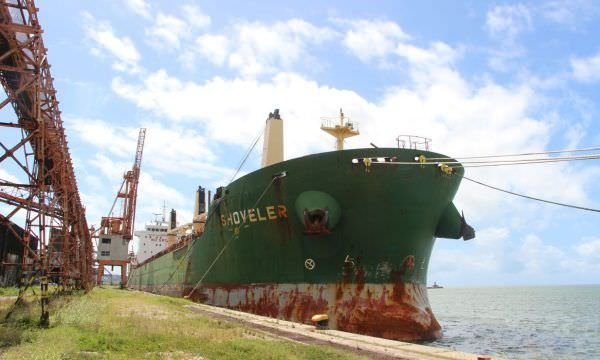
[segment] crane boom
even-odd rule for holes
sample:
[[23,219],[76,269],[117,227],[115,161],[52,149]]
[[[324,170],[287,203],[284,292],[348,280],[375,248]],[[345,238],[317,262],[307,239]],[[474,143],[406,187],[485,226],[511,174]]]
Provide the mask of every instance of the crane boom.
[[[137,195],[141,165],[146,132],[146,128],[141,128],[139,132],[134,163],[132,169],[126,172],[123,177],[123,181],[107,217],[103,217],[101,223],[102,228],[102,233],[109,234],[115,234],[122,235],[124,240],[131,240],[133,236],[133,229],[134,225]],[[115,204],[122,198],[122,212],[121,216],[115,216],[114,213]]]
[[[104,266],[121,266],[121,285],[124,286],[127,280],[127,269],[130,264],[131,258],[128,249],[130,240],[132,240],[135,220],[137,193],[144,145],[146,132],[146,128],[141,128],[139,132],[134,163],[132,169],[127,171],[123,177],[123,181],[111,208],[109,215],[101,218],[101,228],[99,234],[97,257],[98,266],[97,275],[97,283],[101,284],[104,271]],[[114,213],[116,202],[122,201],[121,205],[122,213],[117,215]]]
[[128,240],[132,239],[135,217],[137,195],[137,191],[141,166],[146,129],[142,127],[139,132],[136,155],[133,167],[126,175],[128,186],[126,186],[127,191],[125,199],[124,214],[123,213],[124,222],[123,231],[124,239]]

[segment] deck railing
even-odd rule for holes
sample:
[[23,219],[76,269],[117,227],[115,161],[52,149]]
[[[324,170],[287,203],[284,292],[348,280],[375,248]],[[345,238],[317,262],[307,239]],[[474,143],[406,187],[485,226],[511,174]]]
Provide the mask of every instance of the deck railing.
[[432,140],[429,138],[413,135],[398,135],[396,139],[397,144],[398,148],[404,148],[429,151],[431,147]]
[[[321,120],[321,128],[339,128],[340,126],[340,118],[338,117],[322,117]],[[358,122],[353,121],[349,118],[344,118],[342,122],[342,126],[346,126],[350,128],[351,130],[355,130],[358,131]]]

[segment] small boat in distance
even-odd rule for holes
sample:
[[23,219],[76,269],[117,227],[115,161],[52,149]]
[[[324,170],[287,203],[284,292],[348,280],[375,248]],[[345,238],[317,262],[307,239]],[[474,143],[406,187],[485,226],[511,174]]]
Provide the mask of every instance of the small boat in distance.
[[435,283],[431,286],[428,286],[427,289],[437,289],[444,288],[444,287],[437,284],[437,282],[433,282]]

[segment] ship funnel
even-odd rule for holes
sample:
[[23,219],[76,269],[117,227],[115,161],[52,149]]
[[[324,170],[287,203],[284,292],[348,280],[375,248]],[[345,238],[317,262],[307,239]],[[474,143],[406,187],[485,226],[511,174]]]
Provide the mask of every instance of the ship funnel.
[[195,207],[194,216],[196,216],[206,212],[206,207],[205,190],[203,187],[199,186],[197,191],[196,192]]
[[[194,213],[192,227],[192,232],[194,236],[200,235],[204,232],[204,228],[206,221],[207,217],[206,210],[206,195],[204,187],[199,186],[196,192],[195,210]],[[210,190],[208,193],[210,198]]]
[[275,109],[273,113],[270,113],[265,126],[263,147],[262,164],[262,168],[283,161],[284,150],[283,133],[283,122],[279,113],[279,109]]
[[176,212],[173,208],[170,213],[170,219],[169,226],[169,230],[174,229],[176,226]]

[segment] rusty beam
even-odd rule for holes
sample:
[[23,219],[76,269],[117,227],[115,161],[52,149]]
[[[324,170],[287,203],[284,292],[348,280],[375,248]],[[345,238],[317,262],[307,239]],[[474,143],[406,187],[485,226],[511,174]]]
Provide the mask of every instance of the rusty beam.
[[[0,82],[8,96],[0,104],[0,109],[11,103],[17,120],[0,122],[0,127],[21,129],[19,138],[11,145],[0,144],[4,152],[0,157],[1,163],[11,162],[20,173],[14,175],[30,183],[23,183],[1,180],[0,202],[11,206],[0,218],[17,236],[10,222],[18,211],[25,211],[24,235],[18,238],[23,244],[22,268],[34,268],[42,288],[42,324],[48,321],[48,306],[47,287],[49,275],[57,276],[61,289],[73,287],[88,289],[93,285],[92,272],[92,242],[85,217],[85,210],[79,194],[57,98],[42,36],[43,31],[38,21],[34,0],[14,0],[9,3],[0,0],[0,35],[3,41],[0,50]],[[29,246],[28,241],[35,237],[39,246],[34,250]],[[23,192],[24,196],[14,196],[15,192]],[[55,244],[60,250],[54,249]]]

